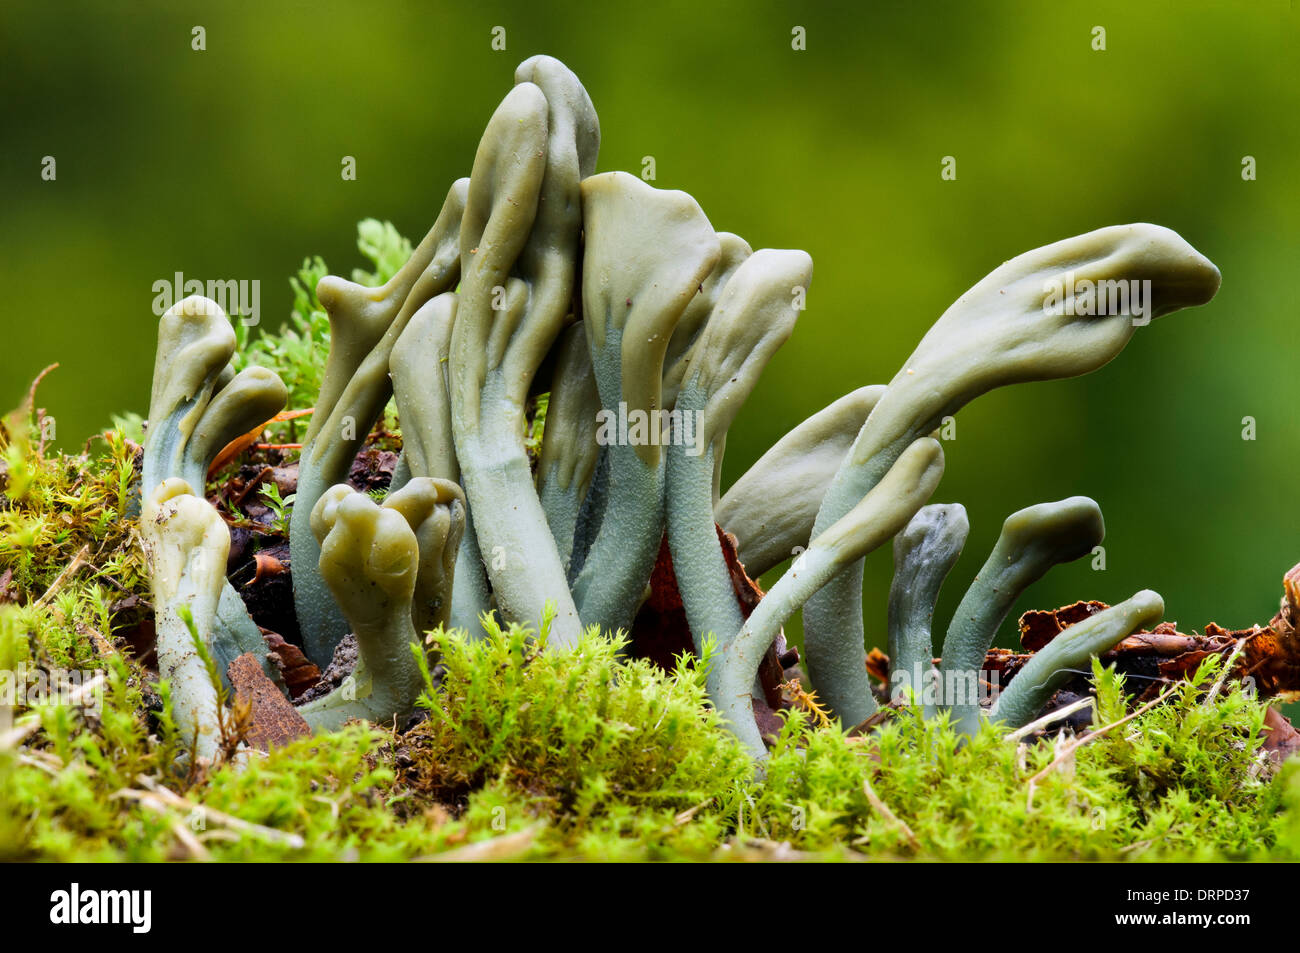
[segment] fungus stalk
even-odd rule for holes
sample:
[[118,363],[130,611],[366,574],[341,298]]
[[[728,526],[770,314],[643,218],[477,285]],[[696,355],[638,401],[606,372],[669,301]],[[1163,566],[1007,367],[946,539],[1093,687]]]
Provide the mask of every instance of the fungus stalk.
[[814,414],[786,434],[754,463],[728,490],[715,509],[716,522],[737,539],[739,559],[755,580],[803,548],[811,537],[816,516],[827,489],[870,412],[885,389],[884,384],[858,388]]
[[667,532],[679,589],[697,653],[711,632],[723,647],[739,632],[744,622],[715,528],[714,513],[718,475],[727,431],[774,352],[789,338],[797,318],[796,295],[810,283],[813,263],[805,252],[764,249],[745,259],[728,281],[696,345],[672,415],[674,430],[667,453]]
[[657,190],[627,173],[606,173],[581,183],[586,246],[583,264],[583,315],[601,405],[605,476],[600,526],[576,569],[573,591],[583,621],[611,630],[629,628],[651,573],[664,533],[664,420],[661,397],[664,355],[678,320],[719,258],[719,241],[696,201],[682,192]]
[[451,342],[450,381],[453,433],[478,544],[487,565],[497,605],[506,619],[540,627],[548,602],[555,604],[551,635],[555,645],[573,645],[582,631],[560,558],[537,495],[523,440],[525,409],[532,381],[569,316],[581,220],[579,181],[594,168],[600,131],[589,99],[574,75],[550,57],[535,57],[518,68],[515,85],[492,117],[476,155],[460,239],[463,279]]
[[989,714],[989,720],[1000,722],[1012,729],[1028,724],[1072,673],[1089,664],[1092,658],[1110,649],[1133,632],[1158,622],[1164,615],[1164,602],[1158,594],[1149,590],[1142,590],[1126,601],[1068,627],[1034,655],[999,696]]
[[[396,471],[389,493],[400,492],[412,476],[457,482],[462,478],[455,452],[450,402],[448,363],[458,297],[449,291],[432,299],[415,312],[395,345],[389,362],[394,391],[402,417],[404,476],[399,482]],[[464,510],[464,529],[455,558],[454,586],[448,623],[471,633],[479,632],[479,616],[490,608],[490,593],[470,514]]]
[[225,579],[225,570],[229,547],[229,532],[217,511],[180,478],[165,479],[145,498],[140,527],[153,593],[159,675],[170,684],[174,720],[184,739],[193,744],[197,757],[213,764],[220,754],[221,740],[218,689],[195,642],[196,636],[210,653],[217,606]]
[[[750,693],[761,661],[785,621],[819,589],[851,563],[865,556],[902,529],[936,489],[944,467],[942,448],[936,440],[924,436],[907,449],[881,481],[845,517],[811,541],[807,549],[760,602],[732,643],[724,646],[709,675],[714,689],[710,693],[732,728],[756,759],[766,759],[766,750],[754,719]],[[843,682],[860,675],[859,683],[869,700],[871,694],[860,649],[854,673],[837,673]]]
[[[228,364],[237,340],[227,317],[216,301],[193,295],[170,307],[160,319],[147,435],[145,441],[141,492],[145,499],[167,479],[181,479],[202,497],[210,466],[225,445],[277,414],[285,405],[288,392],[278,376],[265,368],[250,367],[235,375]],[[253,652],[268,675],[278,680],[279,670],[269,661],[265,642],[236,591],[223,579],[217,609],[212,624],[212,652],[224,681],[227,667],[240,653]]]
[[890,698],[906,697],[910,688],[913,694],[910,702],[921,705],[924,717],[933,717],[936,705],[927,693],[937,672],[933,662],[932,629],[933,614],[943,582],[961,554],[970,528],[965,508],[959,504],[936,504],[923,507],[894,539],[893,554],[895,567],[888,601],[888,629],[890,664]]
[[1104,523],[1097,503],[1081,495],[1057,502],[1040,504],[1018,511],[1007,518],[997,542],[984,565],[964,595],[952,619],[943,644],[940,668],[941,684],[956,689],[957,697],[944,699],[959,732],[973,735],[980,726],[980,710],[977,688],[985,657],[995,638],[998,629],[1020,595],[1055,565],[1075,560],[1091,551],[1104,537]]
[[359,663],[344,684],[328,695],[299,708],[299,712],[315,731],[335,730],[353,717],[400,727],[414,712],[425,682],[415,652],[423,650],[420,633],[446,621],[455,556],[463,526],[463,498],[456,484],[417,477],[381,505],[345,485],[334,486],[319,499],[312,513],[312,529],[321,545],[321,572],[357,637]]
[[538,471],[538,494],[566,574],[570,567],[579,515],[596,470],[600,448],[597,442],[597,417],[601,407],[584,326],[580,321],[568,329],[561,338],[547,410]]
[[319,282],[316,294],[329,316],[331,332],[330,349],[317,402],[300,457],[298,486],[289,529],[296,615],[308,657],[322,666],[328,664],[338,643],[347,632],[346,622],[319,570],[320,547],[311,530],[310,515],[325,489],[346,479],[353,460],[393,392],[388,368],[392,350],[413,314],[422,304],[454,287],[459,274],[458,230],[465,202],[466,180],[458,180],[450,189],[438,219],[401,269],[382,287],[370,288],[330,275]]

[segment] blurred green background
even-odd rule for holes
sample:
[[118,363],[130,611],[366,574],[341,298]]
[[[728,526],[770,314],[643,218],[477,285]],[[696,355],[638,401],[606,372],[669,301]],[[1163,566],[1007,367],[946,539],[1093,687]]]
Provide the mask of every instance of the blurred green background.
[[[1214,303],[1141,329],[1118,360],[1088,378],[1002,389],[962,411],[937,500],[965,503],[973,533],[942,601],[945,618],[1013,509],[1082,492],[1098,499],[1108,520],[1105,572],[1084,561],[1053,571],[1016,610],[1094,598],[1115,602],[1146,586],[1166,596],[1169,617],[1188,627],[1266,622],[1276,608],[1282,572],[1300,559],[1297,507],[1290,493],[1299,462],[1296,293],[1287,291],[1298,243],[1297,15],[1289,2],[1219,3],[580,3],[223,3],[219,10],[173,1],[119,5],[6,1],[0,12],[2,330],[0,404],[14,406],[39,368],[58,360],[38,400],[56,416],[60,446],[76,449],[115,412],[146,409],[153,356],[152,282],[181,270],[189,277],[261,279],[263,321],[275,328],[290,308],[289,277],[307,254],[321,254],[339,274],[361,263],[354,246],[358,218],[389,219],[414,240],[432,223],[450,180],[468,173],[480,131],[523,58],[541,51],[563,58],[583,79],[602,118],[601,170],[641,171],[643,156],[656,158],[658,187],[690,190],[715,224],[761,246],[807,248],[817,264],[807,312],[730,434],[727,467],[730,480],[795,423],[853,387],[888,380],[932,321],[963,291],[1004,260],[1034,247],[1108,224],[1147,220],[1174,228],[1221,267],[1224,286]],[[865,596],[869,634],[881,641],[891,558],[886,548],[870,558]],[[957,180],[940,180],[941,157],[956,157]],[[342,156],[357,158],[357,181],[341,180]],[[44,155],[57,158],[57,180],[40,179]],[[491,49],[491,29],[505,26],[507,51]],[[1242,181],[1242,158],[1256,158],[1258,180]],[[206,28],[206,51],[191,50],[193,26]],[[806,28],[806,51],[792,50],[792,27]],[[1106,51],[1092,50],[1094,26],[1106,28]],[[1244,416],[1256,419],[1257,440],[1242,440]],[[795,488],[772,487],[775,507]]]

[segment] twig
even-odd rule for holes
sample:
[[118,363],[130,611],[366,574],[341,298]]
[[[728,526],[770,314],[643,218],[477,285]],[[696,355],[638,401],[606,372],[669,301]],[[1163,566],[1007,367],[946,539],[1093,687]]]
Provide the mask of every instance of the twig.
[[83,565],[90,548],[90,544],[86,543],[73,559],[60,573],[47,589],[43,595],[37,599],[34,605],[41,606],[46,605],[67,580],[72,575]]
[[253,490],[261,485],[269,475],[273,474],[274,468],[270,466],[265,466],[256,476],[252,478],[235,499],[230,504],[233,510],[238,510]]
[[421,858],[422,861],[443,863],[454,862],[496,861],[509,859],[519,855],[531,847],[542,825],[534,824],[524,830],[480,841],[460,848]]
[[1057,721],[1065,719],[1076,712],[1095,703],[1095,699],[1091,697],[1084,697],[1071,704],[1058,709],[1005,735],[1003,740],[1013,743],[1019,741]]
[[20,752],[17,756],[18,762],[44,771],[57,778],[64,768],[63,763],[54,756],[37,757],[45,752]]
[[919,840],[909,826],[892,812],[886,804],[882,801],[873,788],[868,777],[863,777],[863,791],[872,807],[880,814],[885,821],[898,829],[914,851],[919,852],[921,847]]
[[78,624],[77,629],[78,634],[87,635],[95,645],[96,649],[102,657],[111,657],[117,654],[112,645],[103,634],[93,627],[86,624]]
[[707,806],[713,801],[711,797],[691,807],[682,811],[675,815],[674,822],[675,826],[681,826],[689,823],[700,810]]
[[[204,846],[186,826],[184,822],[176,818],[171,824],[171,828],[177,839],[185,848],[193,859],[206,862],[212,859],[210,854]],[[160,804],[158,809],[163,810]]]
[[157,784],[145,775],[137,775],[137,782],[148,790],[124,789],[113,795],[143,801],[153,799],[177,810],[198,811],[206,818],[226,827],[246,833],[258,835],[295,849],[300,849],[305,846],[305,841],[301,836],[247,821],[202,804],[194,803]]
[[1207,707],[1212,704],[1223,686],[1236,660],[1243,650],[1247,641],[1252,636],[1248,635],[1238,640],[1233,650],[1229,655],[1219,675],[1203,703]]
[[14,727],[0,735],[0,750],[6,750],[18,747],[24,741],[39,729],[41,723],[37,720],[32,720],[26,724]]
[[1156,698],[1119,720],[1073,740],[1064,746],[1051,763],[1028,780],[1028,794],[1027,809],[1033,811],[1033,797],[1037,784],[1050,773],[1070,758],[1077,749],[1101,736],[1149,711],[1164,700],[1177,687],[1171,685]]
[[814,859],[815,854],[794,849],[789,841],[774,841],[770,839],[749,837],[735,844],[742,849],[757,851],[762,859],[766,861],[784,862],[803,861]]

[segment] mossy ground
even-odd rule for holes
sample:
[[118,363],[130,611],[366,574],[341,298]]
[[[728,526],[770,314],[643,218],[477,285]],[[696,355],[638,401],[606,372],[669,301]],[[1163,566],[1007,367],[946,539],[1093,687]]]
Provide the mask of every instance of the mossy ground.
[[[800,710],[789,713],[762,780],[705,700],[702,665],[683,659],[670,674],[645,661],[622,661],[613,640],[589,633],[574,650],[544,651],[524,630],[488,627],[486,639],[439,631],[430,636],[445,669],[424,698],[429,717],[406,732],[359,724],[199,774],[183,769],[185,746],[170,716],[168,692],[125,639],[119,607],[149,599],[131,513],[132,419],[89,443],[84,454],[59,454],[42,447],[39,416],[29,404],[6,419],[0,437],[0,673],[102,670],[102,701],[96,706],[0,704],[0,860],[392,860],[430,857],[512,859],[1259,860],[1300,859],[1300,767],[1275,768],[1261,744],[1265,706],[1230,681],[1212,693],[1218,659],[1207,660],[1193,678],[1170,688],[1164,702],[1060,758],[1066,738],[1014,744],[991,727],[963,745],[948,725],[902,710],[865,737],[852,737]],[[295,408],[313,399],[327,326],[310,290],[324,263],[306,264],[291,325],[248,344],[247,362],[262,361],[283,373]],[[1097,668],[1094,725],[1111,725],[1129,714],[1121,678]],[[362,234],[378,283],[402,259],[399,235],[375,223]]]

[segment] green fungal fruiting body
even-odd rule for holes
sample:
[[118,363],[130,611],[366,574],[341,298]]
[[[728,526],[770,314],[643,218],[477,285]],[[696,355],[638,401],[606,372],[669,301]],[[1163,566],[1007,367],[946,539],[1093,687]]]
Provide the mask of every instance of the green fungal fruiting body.
[[890,663],[890,698],[915,698],[928,718],[936,713],[936,704],[923,696],[937,672],[933,664],[932,620],[941,585],[961,554],[970,528],[965,509],[961,504],[935,504],[923,507],[894,539],[893,552],[895,569],[888,602],[888,632]]
[[[1100,508],[1088,497],[1075,497],[1054,503],[1041,504],[1018,511],[1007,518],[994,549],[959,604],[943,642],[941,676],[951,682],[951,675],[966,675],[979,672],[1000,625],[1021,593],[1053,566],[1079,558],[1100,543],[1105,533]],[[949,706],[960,729],[970,734],[977,728],[981,710],[975,697],[949,701]]]
[[[1116,357],[1138,327],[1175,310],[1205,303],[1217,292],[1219,271],[1173,231],[1155,225],[1137,224],[1104,228],[1028,252],[1000,266],[964,294],[933,325],[887,387],[865,423],[824,497],[813,530],[821,533],[851,509],[869,491],[913,440],[934,430],[944,418],[987,391],[1010,384],[1075,376],[1095,370]],[[850,610],[861,591],[862,566],[857,563],[810,600],[804,611],[806,652],[812,667],[825,655],[836,655],[842,643],[862,643],[861,614]],[[1120,313],[1095,314],[1051,306],[1050,288],[1068,272],[1080,281],[1151,281],[1146,315]],[[835,685],[825,687],[825,694],[841,694]]]
[[655,189],[627,173],[608,173],[588,178],[582,185],[585,238],[582,301],[593,372],[604,422],[637,418],[645,424],[643,433],[605,441],[607,480],[601,518],[572,586],[581,616],[610,630],[629,629],[664,534],[665,457],[662,436],[661,404],[664,354],[686,306],[719,259],[720,247],[716,234],[696,202],[683,192]]
[[720,469],[727,430],[772,355],[791,336],[798,313],[791,290],[806,287],[811,279],[812,261],[804,252],[763,249],[745,258],[728,279],[692,351],[690,363],[676,401],[675,426],[689,431],[689,439],[672,440],[668,448],[668,536],[686,615],[699,651],[701,637],[712,632],[724,649],[743,625],[730,577],[714,527]]
[[[758,248],[713,226],[695,199],[622,172],[595,173],[601,131],[593,104],[576,76],[558,60],[540,55],[524,62],[486,126],[465,178],[450,185],[435,223],[416,246],[373,219],[361,224],[359,246],[376,267],[345,280],[309,259],[297,278],[293,323],[279,334],[249,340],[204,298],[183,301],[160,321],[144,472],[144,499],[168,477],[190,481],[192,519],[222,536],[200,492],[212,459],[225,443],[273,418],[286,401],[312,403],[288,525],[293,600],[304,653],[324,669],[347,633],[357,636],[358,668],[332,693],[300,708],[313,729],[332,732],[352,718],[401,727],[412,717],[434,659],[425,634],[455,628],[472,642],[488,631],[544,632],[537,653],[570,652],[593,631],[631,637],[665,539],[686,623],[711,704],[753,762],[769,757],[755,714],[759,669],[792,614],[803,611],[808,686],[843,729],[859,725],[878,711],[865,660],[861,575],[864,555],[894,539],[895,573],[887,611],[893,687],[978,678],[997,630],[1019,595],[1051,566],[1089,552],[1102,537],[1101,510],[1084,496],[1015,512],[947,627],[936,671],[932,638],[937,591],[962,549],[968,526],[960,504],[925,507],[940,482],[945,458],[932,433],[945,417],[997,386],[1086,374],[1117,356],[1137,328],[1166,313],[1207,302],[1218,288],[1218,270],[1174,232],[1148,223],[1107,227],[1031,251],[995,268],[939,317],[889,384],[857,388],[794,428],[724,494],[721,478],[727,433],[805,307],[814,264],[804,251]],[[991,717],[1012,726],[1034,717],[1065,667],[1078,668],[1150,617],[1159,597],[1143,593],[1104,616],[1067,630],[992,709],[975,698],[919,700],[923,721],[947,712],[956,735],[975,739]],[[218,577],[216,607],[192,614],[222,676],[236,651],[268,652],[238,593]],[[358,492],[344,483],[376,422],[386,421],[391,400],[401,429],[401,457],[387,489]],[[1151,291],[1131,312],[1065,306],[1065,275],[1077,282],[1148,281]],[[717,528],[735,534],[742,562],[753,576],[795,559],[746,618]],[[153,583],[164,605],[209,576],[169,568],[158,558]],[[198,690],[177,680],[172,699],[192,732]],[[287,382],[250,361],[281,358]],[[279,494],[267,501],[283,523]]]

